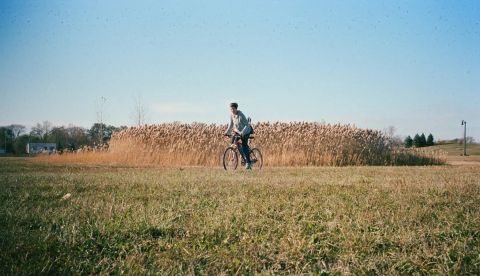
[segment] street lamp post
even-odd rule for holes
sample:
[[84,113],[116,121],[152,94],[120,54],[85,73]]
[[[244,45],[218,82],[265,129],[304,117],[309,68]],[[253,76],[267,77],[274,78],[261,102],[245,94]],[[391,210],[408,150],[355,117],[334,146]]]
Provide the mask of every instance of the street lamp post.
[[466,128],[467,122],[464,120],[463,119],[461,125],[465,126],[464,127],[464,154],[462,155],[467,156],[466,149]]

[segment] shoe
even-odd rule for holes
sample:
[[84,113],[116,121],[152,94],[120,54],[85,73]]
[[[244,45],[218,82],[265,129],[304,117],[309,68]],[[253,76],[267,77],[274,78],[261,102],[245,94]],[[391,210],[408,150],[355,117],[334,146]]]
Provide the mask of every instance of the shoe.
[[248,170],[252,170],[252,167],[250,163],[248,163],[247,165],[246,163],[245,169]]

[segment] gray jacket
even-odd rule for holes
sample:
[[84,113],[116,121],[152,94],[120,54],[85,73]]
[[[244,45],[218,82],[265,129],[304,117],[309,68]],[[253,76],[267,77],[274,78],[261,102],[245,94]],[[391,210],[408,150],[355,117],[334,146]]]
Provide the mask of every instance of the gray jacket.
[[226,134],[231,134],[232,130],[237,130],[242,136],[250,134],[251,130],[250,126],[246,117],[240,110],[238,110],[236,115],[231,114],[231,118]]

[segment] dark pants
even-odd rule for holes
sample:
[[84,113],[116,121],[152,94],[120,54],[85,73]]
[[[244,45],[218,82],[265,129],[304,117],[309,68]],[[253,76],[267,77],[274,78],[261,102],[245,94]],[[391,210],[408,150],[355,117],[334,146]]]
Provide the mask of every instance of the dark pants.
[[250,149],[248,144],[249,136],[251,135],[245,135],[241,137],[237,136],[234,136],[234,138],[232,138],[232,143],[234,143],[240,139],[241,139],[241,145],[239,145],[239,150],[242,155],[244,158],[247,164],[251,164],[250,155]]

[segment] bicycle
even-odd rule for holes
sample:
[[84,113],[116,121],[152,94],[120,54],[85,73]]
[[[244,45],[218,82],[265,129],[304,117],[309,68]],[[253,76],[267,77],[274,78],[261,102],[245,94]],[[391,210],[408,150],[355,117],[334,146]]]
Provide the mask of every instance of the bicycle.
[[[235,170],[238,166],[238,162],[239,160],[238,155],[242,156],[241,157],[241,164],[243,167],[246,163],[245,159],[241,153],[240,155],[239,147],[242,143],[240,137],[241,136],[237,134],[232,135],[225,135],[232,138],[233,142],[230,146],[225,149],[223,157],[223,166],[225,170]],[[263,165],[263,157],[261,151],[257,148],[250,148],[250,156],[252,169],[261,169]],[[254,136],[250,136],[248,140],[254,139]]]

